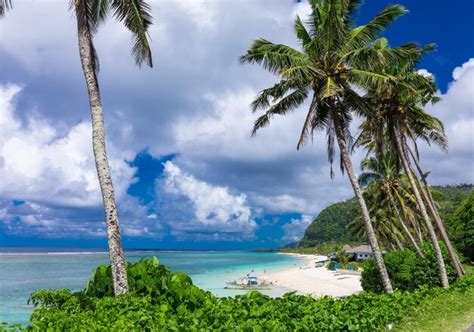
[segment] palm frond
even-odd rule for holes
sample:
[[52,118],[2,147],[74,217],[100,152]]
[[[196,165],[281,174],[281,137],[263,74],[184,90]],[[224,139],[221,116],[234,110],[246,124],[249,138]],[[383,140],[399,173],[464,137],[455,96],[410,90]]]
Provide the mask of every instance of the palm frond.
[[114,16],[121,22],[123,22],[126,27],[133,35],[133,41],[132,54],[134,55],[137,65],[141,66],[145,62],[148,66],[152,67],[153,63],[151,50],[149,42],[149,37],[148,30],[152,23],[151,7],[145,0],[112,0],[111,5],[114,11]]
[[343,48],[345,52],[350,52],[354,50],[369,46],[383,31],[399,17],[409,12],[402,6],[398,5],[392,5],[385,8],[368,23],[364,25],[354,28],[351,33]]
[[306,117],[303,125],[299,140],[297,144],[297,150],[298,150],[305,144],[305,140],[307,136],[311,133],[313,128],[311,126],[313,119],[317,114],[317,109],[318,104],[317,100],[316,95],[314,95],[311,103]]
[[261,64],[266,69],[272,73],[276,74],[280,74],[281,71],[289,69],[293,67],[305,66],[310,67],[309,58],[304,54],[286,45],[279,44],[275,44],[264,39],[258,39],[253,42],[247,53],[240,58],[241,63],[254,63]]
[[0,18],[4,17],[6,11],[11,10],[13,6],[11,0],[0,0]]
[[255,121],[254,126],[252,132],[252,136],[256,135],[257,130],[267,125],[274,114],[283,115],[292,110],[293,110],[304,102],[308,94],[307,89],[303,87],[296,90],[292,92],[286,96],[280,99],[277,103],[273,105],[267,110],[265,114],[261,116]]

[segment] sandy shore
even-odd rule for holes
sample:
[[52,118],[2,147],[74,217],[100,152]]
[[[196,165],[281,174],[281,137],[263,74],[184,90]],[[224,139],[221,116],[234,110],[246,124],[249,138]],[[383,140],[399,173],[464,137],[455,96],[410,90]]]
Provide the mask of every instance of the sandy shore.
[[316,261],[325,256],[307,255],[303,255],[307,260],[307,267],[293,267],[276,272],[267,273],[261,277],[267,283],[272,283],[274,287],[281,290],[274,293],[280,293],[279,296],[286,291],[295,291],[299,294],[306,295],[312,295],[317,297],[327,295],[334,297],[342,297],[357,293],[362,291],[360,280],[360,276],[345,274],[340,271],[330,271],[325,267],[314,267]]

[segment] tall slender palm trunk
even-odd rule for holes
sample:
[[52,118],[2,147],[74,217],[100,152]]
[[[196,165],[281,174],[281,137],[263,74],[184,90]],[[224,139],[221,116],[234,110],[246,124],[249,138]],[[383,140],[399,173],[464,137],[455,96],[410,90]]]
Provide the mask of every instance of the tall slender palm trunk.
[[458,278],[462,278],[464,271],[462,265],[456,252],[448,236],[443,223],[439,214],[437,210],[427,182],[424,176],[418,161],[413,153],[408,146],[405,146],[405,150],[408,150],[410,153],[417,169],[419,177],[416,177],[422,193],[423,197],[427,204],[429,210],[434,219],[441,237],[445,243],[452,262],[456,270]]
[[433,226],[426,210],[425,204],[422,199],[417,186],[410,166],[408,163],[407,155],[403,148],[403,140],[401,136],[400,130],[394,126],[393,128],[395,135],[396,146],[406,174],[408,178],[411,187],[415,196],[418,207],[425,222],[427,227],[430,238],[432,242],[435,253],[437,258],[439,270],[439,274],[442,287],[447,288],[449,287],[449,284],[445,265],[440,246]]
[[344,167],[347,173],[353,188],[356,197],[360,207],[365,225],[367,235],[371,249],[373,250],[376,263],[383,285],[384,289],[386,293],[392,293],[393,289],[389,277],[377,239],[373,227],[366,204],[356,177],[353,170],[352,162],[349,156],[348,148],[343,130],[338,124],[334,117],[334,123],[336,135]]
[[401,215],[399,210],[395,204],[394,206],[395,214],[397,215],[397,219],[398,218],[403,230],[408,237],[412,245],[413,245],[420,257],[424,257],[424,256],[415,239],[408,228],[408,227],[403,220],[402,215]]
[[115,296],[128,292],[128,285],[126,268],[126,264],[124,259],[114,190],[106,151],[104,119],[97,77],[95,72],[92,36],[87,26],[78,23],[78,40],[80,57],[88,91],[91,114],[92,126],[93,149],[99,182],[101,190],[105,213],[109,252],[109,257],[111,265],[114,290]]

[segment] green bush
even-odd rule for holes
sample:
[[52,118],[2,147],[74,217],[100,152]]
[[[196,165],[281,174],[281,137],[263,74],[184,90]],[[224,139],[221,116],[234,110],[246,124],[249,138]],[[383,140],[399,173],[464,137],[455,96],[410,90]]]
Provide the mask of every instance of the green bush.
[[326,265],[328,266],[326,266],[328,270],[334,270],[334,268],[336,264],[336,263],[335,261],[331,261]]
[[424,287],[414,292],[386,294],[363,293],[338,300],[328,297],[316,299],[289,293],[280,298],[273,299],[255,291],[233,298],[219,298],[192,285],[191,279],[187,275],[180,273],[171,274],[168,269],[158,264],[157,260],[147,260],[127,266],[131,288],[130,293],[116,298],[111,295],[111,281],[106,272],[106,267],[100,267],[96,270],[93,278],[84,291],[73,293],[67,290],[41,290],[33,294],[32,301],[35,307],[27,329],[31,331],[54,331],[58,330],[77,331],[261,331],[314,331],[383,330],[388,324],[396,321],[406,315],[427,298],[450,292],[474,292],[474,278],[466,278],[450,289]]
[[[421,286],[436,287],[440,286],[439,271],[435,254],[431,244],[426,243],[421,249],[426,258],[420,257],[417,253],[409,249],[403,250],[391,251],[384,255],[384,260],[392,285],[396,289],[406,291],[408,290],[413,291]],[[383,286],[374,259],[371,259],[366,262],[364,270],[362,273],[362,286],[364,290],[379,293],[383,292]],[[450,257],[443,243],[440,242],[450,284],[456,280],[456,273],[454,268],[450,263]]]
[[474,261],[474,191],[472,191],[470,195],[463,201],[448,220],[447,226],[450,231],[450,236],[457,248],[461,251],[468,261]]

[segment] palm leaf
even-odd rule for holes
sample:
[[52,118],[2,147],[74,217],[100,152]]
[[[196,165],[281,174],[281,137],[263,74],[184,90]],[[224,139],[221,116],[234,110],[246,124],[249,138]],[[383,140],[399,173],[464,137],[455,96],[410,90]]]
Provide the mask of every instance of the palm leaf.
[[111,5],[114,11],[114,16],[121,22],[123,22],[127,29],[133,33],[133,41],[132,54],[134,55],[137,65],[141,66],[144,61],[148,66],[152,67],[153,65],[151,49],[149,43],[149,39],[148,30],[152,23],[151,7],[145,0],[112,0]]
[[273,73],[278,74],[282,71],[294,67],[305,66],[310,67],[309,59],[305,54],[288,46],[280,44],[274,44],[271,42],[264,39],[258,39],[253,42],[247,53],[240,58],[241,63],[254,63],[261,64],[264,68]]
[[6,11],[11,10],[13,6],[12,5],[12,1],[10,0],[0,0],[0,18],[4,17]]
[[398,5],[392,5],[385,8],[368,23],[353,29],[344,47],[344,52],[348,52],[368,46],[392,23],[399,17],[409,12],[402,6]]

